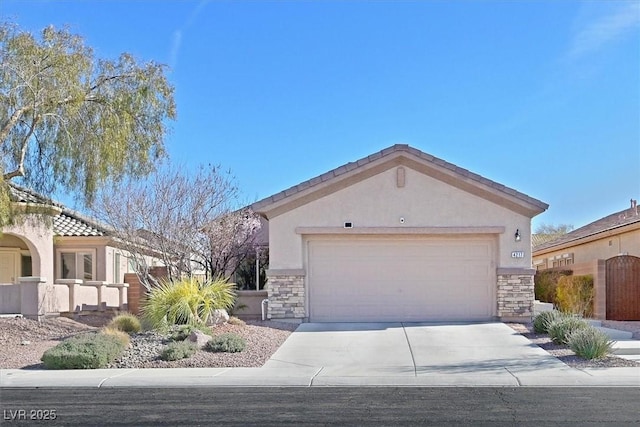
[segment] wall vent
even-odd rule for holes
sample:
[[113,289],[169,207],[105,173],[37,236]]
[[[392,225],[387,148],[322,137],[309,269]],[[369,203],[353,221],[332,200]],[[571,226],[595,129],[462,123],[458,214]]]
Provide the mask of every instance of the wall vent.
[[397,177],[397,181],[396,183],[398,188],[402,188],[405,187],[406,180],[405,169],[402,167],[398,167],[397,170],[397,174],[396,179]]

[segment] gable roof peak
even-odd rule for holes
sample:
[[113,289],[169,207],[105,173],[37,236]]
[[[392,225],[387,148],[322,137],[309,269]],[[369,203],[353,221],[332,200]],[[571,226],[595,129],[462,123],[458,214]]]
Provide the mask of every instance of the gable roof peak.
[[494,202],[505,205],[510,209],[532,217],[549,208],[547,204],[531,197],[415,148],[407,144],[395,144],[358,160],[346,164],[303,182],[252,204],[253,210],[267,218],[277,215],[331,193],[360,180],[365,179],[393,166],[399,162],[449,184],[470,192],[477,193]]

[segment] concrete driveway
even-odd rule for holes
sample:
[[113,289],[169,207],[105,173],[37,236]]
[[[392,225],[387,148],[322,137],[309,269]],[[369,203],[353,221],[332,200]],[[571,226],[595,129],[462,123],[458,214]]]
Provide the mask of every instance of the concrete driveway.
[[433,379],[447,376],[447,383],[455,385],[457,376],[460,384],[466,384],[472,376],[476,384],[521,385],[522,380],[536,384],[535,378],[543,376],[541,383],[548,384],[552,376],[563,376],[563,385],[573,370],[535,345],[503,323],[467,323],[461,324],[421,323],[302,323],[263,367],[268,368],[311,368],[319,369],[313,384],[321,384],[324,379],[335,386],[335,378],[377,378],[376,384],[386,377],[429,377]]

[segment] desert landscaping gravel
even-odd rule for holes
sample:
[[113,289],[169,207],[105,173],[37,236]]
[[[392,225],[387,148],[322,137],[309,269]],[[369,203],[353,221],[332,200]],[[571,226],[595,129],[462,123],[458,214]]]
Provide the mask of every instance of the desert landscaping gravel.
[[[171,362],[163,361],[158,358],[160,351],[168,342],[167,338],[154,332],[146,332],[132,335],[131,345],[111,367],[126,368],[164,368],[187,367],[261,367],[294,330],[297,325],[281,322],[251,322],[244,326],[227,324],[212,328],[214,336],[231,331],[245,338],[247,345],[245,350],[239,353],[216,353],[200,350],[190,358]],[[39,322],[22,318],[0,318],[0,369],[44,369],[40,359],[44,352],[70,336],[87,331],[95,331],[108,322],[108,318],[97,316],[81,316],[76,320],[60,317],[49,319]]]
[[[581,358],[565,345],[559,345],[554,343],[548,335],[535,333],[531,324],[507,324],[513,329],[531,341],[532,343],[537,345],[567,365],[576,368],[611,367],[633,367],[640,366],[640,363],[612,355],[599,359],[594,359],[590,360]],[[614,326],[610,323],[609,327]]]
[[[247,344],[246,349],[239,353],[215,353],[201,350],[189,358],[171,362],[159,360],[160,350],[168,343],[167,337],[150,331],[132,335],[130,348],[109,367],[116,368],[163,368],[186,367],[259,367],[263,365],[295,329],[295,325],[282,322],[251,322],[246,325],[237,325],[225,324],[213,328],[214,335],[231,332],[236,333],[244,338]],[[43,353],[63,340],[78,333],[97,330],[108,322],[109,318],[104,316],[90,315],[79,317],[75,320],[63,317],[52,318],[39,322],[22,318],[0,318],[0,369],[44,369],[40,359]],[[586,360],[577,356],[567,347],[554,344],[547,336],[533,333],[531,325],[521,324],[509,324],[510,327],[566,364],[575,368],[598,367],[617,367],[640,366],[637,362],[612,356],[597,360]],[[625,328],[637,328],[639,322],[633,322]]]

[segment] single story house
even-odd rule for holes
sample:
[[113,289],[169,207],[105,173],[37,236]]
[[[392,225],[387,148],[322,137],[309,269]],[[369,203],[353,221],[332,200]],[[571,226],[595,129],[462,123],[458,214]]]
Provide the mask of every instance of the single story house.
[[531,318],[534,298],[533,275],[531,252],[531,219],[549,207],[543,202],[404,144],[398,144],[304,182],[253,204],[252,209],[268,221],[269,242],[268,299],[267,318],[301,322],[440,321],[527,320]]
[[544,241],[533,247],[533,264],[536,269],[541,270],[557,267],[564,267],[600,259],[608,259],[621,254],[640,257],[640,210],[633,199],[629,208],[613,213],[556,238],[550,241]]
[[39,318],[45,315],[63,312],[73,312],[85,309],[125,308],[127,303],[124,283],[124,274],[133,271],[126,254],[115,246],[105,227],[57,203],[46,200],[39,195],[24,188],[12,185],[12,197],[17,205],[37,209],[41,215],[26,215],[15,225],[3,228],[0,238],[0,314],[21,314]]
[[629,208],[608,215],[550,241],[544,241],[533,247],[533,265],[538,270],[555,269],[570,270],[577,275],[592,275],[594,280],[594,317],[599,319],[622,320],[640,320],[640,210],[637,205],[637,201],[632,199]]

